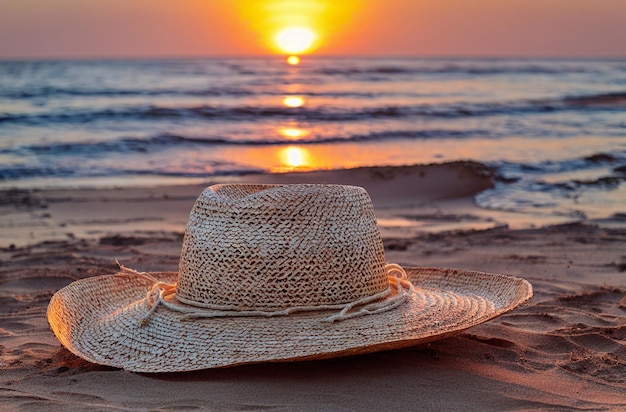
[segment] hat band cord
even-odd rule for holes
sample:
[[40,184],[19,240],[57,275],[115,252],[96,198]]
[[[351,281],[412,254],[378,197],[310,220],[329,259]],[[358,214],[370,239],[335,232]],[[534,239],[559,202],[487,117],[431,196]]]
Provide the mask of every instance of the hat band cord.
[[[345,304],[306,306],[296,306],[274,311],[248,310],[233,310],[223,306],[214,305],[203,307],[188,307],[177,305],[167,300],[175,295],[177,283],[170,284],[160,281],[148,273],[136,271],[121,264],[116,261],[122,273],[136,275],[153,282],[152,286],[148,291],[144,300],[149,310],[138,320],[141,326],[146,326],[160,304],[167,308],[184,314],[181,321],[198,318],[239,317],[264,317],[285,316],[297,312],[341,309],[341,311],[322,320],[324,322],[333,322],[367,315],[376,314],[394,309],[406,301],[413,291],[414,287],[402,267],[393,263],[385,265],[385,269],[389,282],[389,287],[383,291]],[[383,301],[375,302],[386,297],[391,294],[392,288],[396,290],[396,295]],[[348,313],[351,309],[361,306],[358,311]]]

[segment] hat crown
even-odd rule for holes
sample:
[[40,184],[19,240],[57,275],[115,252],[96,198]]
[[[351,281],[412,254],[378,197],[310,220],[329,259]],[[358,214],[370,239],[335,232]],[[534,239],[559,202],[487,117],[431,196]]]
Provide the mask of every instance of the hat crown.
[[297,306],[318,306],[343,304],[380,293],[390,287],[385,271],[385,256],[371,200],[364,189],[352,186],[303,184],[299,185],[255,185],[229,184],[211,186],[203,191],[191,211],[182,247],[176,296],[180,301],[197,306],[233,310],[279,310]]

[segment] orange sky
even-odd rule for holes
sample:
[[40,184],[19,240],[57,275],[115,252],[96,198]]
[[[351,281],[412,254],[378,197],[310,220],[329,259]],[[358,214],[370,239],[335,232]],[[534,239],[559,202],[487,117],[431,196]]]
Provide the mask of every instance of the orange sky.
[[502,56],[547,56],[551,57],[588,56],[626,57],[626,0],[99,0],[0,0],[0,58],[65,57],[133,57],[243,55],[277,53],[272,37],[287,24],[312,27],[317,35],[312,53],[329,55]]

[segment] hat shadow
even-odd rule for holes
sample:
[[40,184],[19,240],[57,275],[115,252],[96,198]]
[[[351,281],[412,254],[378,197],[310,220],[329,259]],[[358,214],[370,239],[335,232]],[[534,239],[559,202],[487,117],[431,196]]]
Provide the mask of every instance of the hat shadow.
[[[322,379],[339,379],[365,373],[375,375],[392,369],[397,372],[399,368],[413,368],[417,365],[439,360],[439,355],[435,345],[439,342],[430,342],[409,347],[375,352],[371,353],[313,360],[287,361],[275,361],[179,372],[160,372],[156,373],[132,372],[133,374],[156,380],[167,381],[221,381],[249,379],[270,379],[279,381],[283,379],[287,379],[292,382],[296,379],[300,379],[304,381]],[[92,363],[77,356],[64,347],[60,347],[47,364],[44,374],[48,376],[64,376],[75,375],[92,372],[124,372],[121,368]],[[450,337],[445,340],[456,338]]]
[[169,381],[214,381],[271,380],[279,382],[283,380],[293,381],[314,381],[325,380],[340,381],[344,379],[350,379],[354,376],[374,376],[398,371],[398,368],[408,368],[412,369],[417,365],[438,360],[437,352],[431,347],[431,343],[425,343],[411,347],[364,354],[314,360],[268,362],[182,372],[152,373],[138,373],[142,376],[158,380]]

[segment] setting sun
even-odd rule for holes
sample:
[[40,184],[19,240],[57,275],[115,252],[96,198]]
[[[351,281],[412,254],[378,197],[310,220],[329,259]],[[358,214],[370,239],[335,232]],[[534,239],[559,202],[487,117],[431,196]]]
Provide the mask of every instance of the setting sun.
[[317,36],[311,29],[303,27],[291,27],[282,30],[276,34],[275,39],[276,43],[280,49],[284,52],[292,54],[299,54],[308,51],[312,46]]
[[[300,56],[312,53],[318,49],[322,50],[343,45],[350,36],[344,37],[346,33],[350,33],[356,20],[364,6],[364,0],[232,0],[237,6],[241,19],[246,22],[249,27],[244,31],[255,35],[256,46],[275,53],[290,56]],[[328,43],[332,38],[332,44]]]

